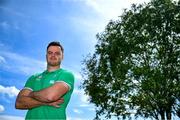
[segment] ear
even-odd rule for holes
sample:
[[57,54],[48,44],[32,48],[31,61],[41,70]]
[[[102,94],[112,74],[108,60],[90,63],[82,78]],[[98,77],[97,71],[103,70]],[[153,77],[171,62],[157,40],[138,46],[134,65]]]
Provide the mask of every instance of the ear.
[[46,55],[46,61],[47,59],[47,53]]
[[62,61],[64,58],[64,53],[62,53]]

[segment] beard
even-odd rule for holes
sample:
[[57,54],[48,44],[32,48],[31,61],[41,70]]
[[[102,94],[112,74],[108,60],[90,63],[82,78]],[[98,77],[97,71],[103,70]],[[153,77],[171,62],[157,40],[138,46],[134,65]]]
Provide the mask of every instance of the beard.
[[60,66],[61,62],[60,60],[54,59],[49,59],[51,60],[47,60],[48,67],[49,66]]
[[60,61],[56,62],[52,62],[51,61],[47,62],[48,66],[58,66],[62,63]]

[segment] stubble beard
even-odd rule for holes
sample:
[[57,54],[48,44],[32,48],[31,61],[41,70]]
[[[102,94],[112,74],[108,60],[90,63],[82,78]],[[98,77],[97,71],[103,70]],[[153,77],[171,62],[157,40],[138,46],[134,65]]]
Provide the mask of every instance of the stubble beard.
[[51,67],[60,66],[60,63],[62,62],[48,62],[48,66],[53,66]]
[[60,66],[61,62],[62,61],[47,61],[47,64],[49,67],[53,67]]

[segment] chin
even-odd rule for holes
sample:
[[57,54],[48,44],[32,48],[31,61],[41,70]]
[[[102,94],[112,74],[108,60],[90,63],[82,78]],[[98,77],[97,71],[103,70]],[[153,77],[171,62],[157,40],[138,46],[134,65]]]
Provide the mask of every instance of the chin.
[[54,62],[48,63],[49,66],[59,66],[61,64],[56,62],[57,63]]

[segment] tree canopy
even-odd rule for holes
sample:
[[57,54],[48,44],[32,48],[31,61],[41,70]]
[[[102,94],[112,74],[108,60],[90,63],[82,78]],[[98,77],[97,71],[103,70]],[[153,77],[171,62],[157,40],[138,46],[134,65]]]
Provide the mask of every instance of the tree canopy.
[[153,0],[147,4],[133,5],[130,10],[124,10],[123,14],[115,21],[111,20],[108,24],[103,32],[97,35],[98,42],[95,47],[95,51],[93,55],[88,55],[84,60],[83,77],[84,81],[82,85],[86,93],[91,98],[88,100],[96,105],[96,119],[100,119],[100,115],[105,115],[107,119],[113,116],[124,119],[133,115],[137,117],[141,116],[147,118],[154,118],[158,120],[168,119],[168,120],[172,119],[172,114],[180,118],[180,11],[180,1],[164,0]]

